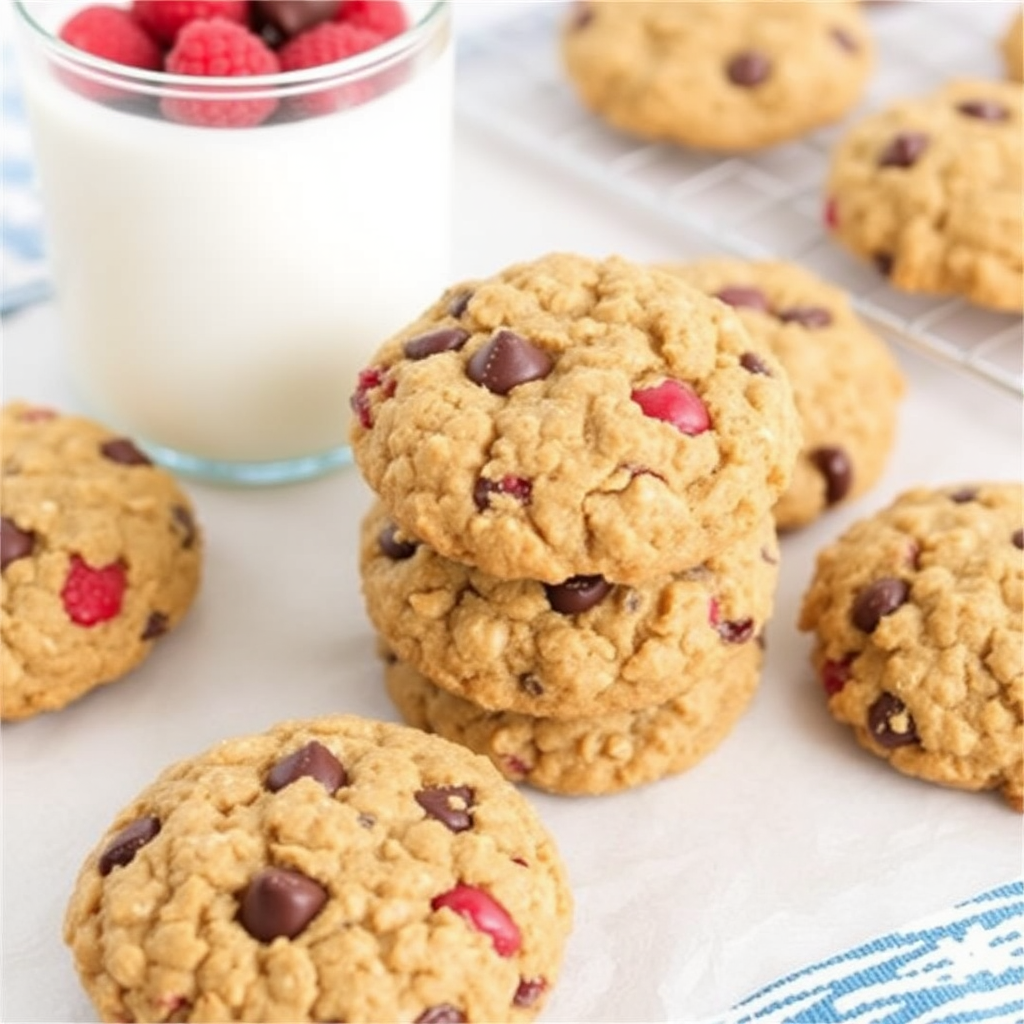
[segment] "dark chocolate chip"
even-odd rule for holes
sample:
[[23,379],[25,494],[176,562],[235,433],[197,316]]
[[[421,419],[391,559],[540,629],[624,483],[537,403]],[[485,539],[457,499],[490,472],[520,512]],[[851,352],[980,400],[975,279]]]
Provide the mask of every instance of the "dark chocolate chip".
[[714,293],[714,297],[733,307],[740,308],[748,308],[763,312],[768,312],[770,307],[768,300],[762,291],[756,287],[739,285],[732,285],[725,287]]
[[534,1005],[547,988],[547,981],[542,976],[534,979],[521,978],[513,999],[513,1004],[522,1007],[528,1007]]
[[174,505],[171,510],[173,521],[183,530],[182,545],[183,549],[191,549],[195,542],[197,534],[194,518],[191,513],[186,507],[179,505]]
[[958,504],[968,503],[974,501],[977,497],[977,490],[970,487],[965,487],[957,490],[949,495],[950,500]]
[[473,291],[469,290],[464,290],[455,294],[450,301],[447,310],[448,314],[455,318],[460,318],[467,308],[469,303],[473,296]]
[[772,376],[771,372],[768,366],[760,356],[753,352],[744,352],[740,358],[740,365],[750,373]]
[[326,902],[327,892],[319,883],[297,871],[271,867],[260,872],[252,879],[241,897],[239,919],[246,931],[257,940],[268,943],[280,936],[292,938],[300,934]]
[[957,110],[966,116],[981,120],[993,122],[1006,120],[1009,116],[1009,110],[1002,104],[997,101],[988,99],[965,100],[957,105]]
[[253,5],[257,19],[262,23],[272,25],[288,38],[316,25],[334,18],[341,0],[254,0]]
[[572,577],[557,585],[545,584],[545,591],[551,608],[558,613],[573,615],[582,613],[599,603],[612,589],[612,585],[600,575]]
[[463,1012],[450,1004],[438,1004],[427,1009],[415,1019],[414,1024],[465,1024],[467,1018]]
[[851,621],[857,628],[866,633],[872,633],[877,627],[881,619],[893,613],[906,602],[909,596],[909,586],[905,581],[890,577],[886,577],[875,580],[860,590],[854,600],[851,611]]
[[322,785],[329,794],[333,794],[339,787],[348,784],[347,772],[339,761],[325,746],[314,740],[278,761],[269,772],[266,779],[266,786],[269,791],[276,792],[303,777],[311,777]]
[[715,627],[722,640],[729,643],[744,643],[751,639],[754,633],[754,621],[750,618],[739,620],[724,620],[717,623]]
[[1015,546],[1019,549],[1024,549],[1024,529],[1018,528],[1012,535],[1011,540],[1014,546]]
[[839,26],[834,26],[831,30],[831,36],[842,49],[848,52],[853,53],[858,52],[860,48],[860,43],[846,28]]
[[907,168],[914,165],[928,147],[930,138],[925,132],[900,132],[892,138],[879,157],[878,162],[879,167],[892,167]]
[[418,546],[416,542],[409,540],[400,540],[398,536],[399,532],[397,526],[391,523],[382,529],[378,537],[379,548],[386,557],[398,561],[410,558],[415,552]]
[[129,438],[118,438],[106,442],[101,445],[100,450],[104,457],[116,463],[128,466],[139,465],[152,465],[151,461]]
[[169,621],[168,617],[165,613],[158,611],[153,611],[149,616],[141,636],[141,640],[152,640],[162,636],[167,632],[169,625]]
[[530,481],[519,477],[507,476],[498,481],[487,480],[481,477],[475,482],[473,497],[477,508],[482,512],[489,507],[492,495],[499,494],[508,494],[524,505],[529,504],[532,493],[532,485]]
[[160,832],[161,824],[160,820],[153,816],[146,816],[135,820],[120,831],[106,847],[100,856],[98,865],[101,876],[107,876],[115,867],[128,865],[134,858],[138,850],[150,842]]
[[878,252],[873,255],[872,260],[877,270],[884,276],[888,277],[892,272],[894,264],[894,258],[891,253],[883,252]]
[[757,86],[769,78],[772,70],[771,62],[767,56],[758,51],[751,50],[739,53],[730,59],[726,67],[726,72],[729,79],[733,84],[747,88]]
[[818,329],[832,325],[833,319],[832,313],[827,308],[819,306],[795,306],[777,312],[777,316],[780,321],[787,323],[795,322],[808,329]]
[[32,532],[23,530],[9,517],[3,516],[0,520],[0,572],[13,562],[31,555],[35,544],[35,536]]
[[540,697],[544,692],[544,686],[534,674],[526,673],[519,676],[517,680],[520,689],[532,697]]
[[899,747],[918,743],[919,739],[913,718],[899,698],[888,692],[883,692],[868,709],[868,725],[870,734],[874,740],[887,749],[894,749]]
[[853,467],[848,455],[843,448],[836,446],[823,446],[809,451],[808,458],[823,476],[826,486],[826,504],[833,505],[840,501],[849,493],[853,478]]
[[470,337],[470,333],[460,327],[445,327],[415,337],[405,342],[403,346],[403,351],[406,357],[413,360],[420,360],[439,353],[450,351],[456,351],[462,348]]
[[491,339],[471,357],[467,365],[467,375],[473,381],[500,395],[505,395],[518,385],[546,377],[551,371],[553,363],[549,355],[526,339],[506,328],[495,333]]
[[475,801],[475,795],[472,787],[460,786],[427,787],[416,792],[414,798],[429,816],[439,821],[455,834],[472,828],[473,821],[470,811]]

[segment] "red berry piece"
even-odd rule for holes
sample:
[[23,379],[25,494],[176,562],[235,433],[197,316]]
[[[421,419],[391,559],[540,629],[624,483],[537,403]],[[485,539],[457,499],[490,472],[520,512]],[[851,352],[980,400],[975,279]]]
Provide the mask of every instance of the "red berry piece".
[[823,217],[826,228],[830,230],[835,230],[838,226],[839,222],[838,213],[838,204],[834,197],[827,200],[824,208]]
[[350,406],[356,415],[361,426],[366,429],[370,429],[373,425],[372,404],[371,392],[381,389],[381,397],[386,398],[392,395],[396,386],[395,381],[387,376],[387,371],[379,367],[370,367],[360,371],[357,380],[357,386],[350,399]]
[[821,681],[827,695],[831,696],[840,692],[844,687],[852,674],[851,667],[854,658],[854,654],[849,654],[840,661],[826,660],[822,666],[821,673]]
[[120,612],[126,584],[125,567],[119,562],[96,568],[89,566],[79,555],[72,555],[70,568],[61,593],[64,608],[71,620],[78,625],[89,627],[114,618]]
[[343,0],[335,17],[340,21],[373,31],[386,40],[401,34],[410,26],[403,4],[395,0]]
[[689,385],[673,379],[667,379],[656,386],[635,390],[631,394],[631,399],[640,406],[646,416],[669,423],[685,434],[696,437],[710,428],[710,418],[706,407],[701,399]]
[[[382,36],[370,29],[351,24],[335,22],[324,22],[299,34],[286,43],[278,53],[282,70],[288,72],[331,64],[379,46],[384,40]],[[289,102],[291,109],[305,117],[329,113],[339,109],[357,106],[366,102],[375,94],[371,83],[362,82],[324,88],[292,97]]]
[[153,38],[167,45],[173,44],[180,30],[190,22],[218,17],[243,25],[247,24],[249,13],[248,0],[134,0],[131,7],[131,15]]
[[414,1024],[464,1024],[468,1020],[462,1010],[449,1004],[438,1004],[425,1009],[415,1020]]
[[[160,70],[164,61],[160,46],[126,10],[108,5],[96,5],[82,9],[65,22],[59,32],[59,37],[71,46],[97,57],[125,66],[153,71]],[[125,94],[122,89],[66,71],[62,76],[75,90],[92,99],[101,101],[117,99]]]
[[540,977],[532,979],[521,978],[512,1002],[515,1006],[526,1007],[533,1006],[546,990],[548,984],[545,978]]
[[521,946],[521,935],[518,927],[503,906],[483,889],[460,883],[447,892],[437,896],[430,902],[433,909],[447,908],[466,919],[472,926],[490,937],[498,954],[503,957],[513,956]]
[[[243,26],[223,18],[189,22],[179,31],[174,47],[166,57],[165,70],[174,74],[200,77],[245,77],[276,74],[280,69],[278,58],[256,35]],[[168,119],[193,126],[232,128],[252,127],[262,123],[276,110],[277,98],[254,94],[250,96],[236,95],[229,99],[166,96],[161,101],[161,110]]]
[[723,641],[730,643],[742,643],[747,641],[753,636],[754,628],[754,621],[750,618],[739,620],[721,620],[720,607],[716,598],[712,597],[709,602],[709,621],[719,634]]
[[532,493],[532,483],[528,480],[518,477],[509,475],[496,482],[479,477],[474,487],[474,502],[480,511],[486,510],[489,506],[493,495],[508,495],[514,498],[522,505],[529,505]]

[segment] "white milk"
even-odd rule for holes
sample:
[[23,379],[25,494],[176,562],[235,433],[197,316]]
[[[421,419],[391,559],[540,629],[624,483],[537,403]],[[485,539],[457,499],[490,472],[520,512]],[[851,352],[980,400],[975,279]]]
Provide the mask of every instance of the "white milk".
[[78,95],[40,67],[27,68],[26,89],[46,215],[51,262],[73,373],[95,415],[141,439],[199,459],[256,462],[304,457],[344,446],[356,374],[379,344],[436,299],[449,281],[449,193],[452,54],[450,38],[442,56],[396,89],[357,108],[289,124],[235,130],[191,127],[116,111]]

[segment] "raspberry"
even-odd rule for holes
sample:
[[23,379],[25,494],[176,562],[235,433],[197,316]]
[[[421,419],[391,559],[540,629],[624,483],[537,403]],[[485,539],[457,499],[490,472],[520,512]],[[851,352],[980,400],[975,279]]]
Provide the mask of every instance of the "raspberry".
[[[356,25],[326,21],[301,33],[285,44],[278,53],[283,71],[291,71],[330,64],[381,45],[384,39],[379,33]],[[372,98],[373,89],[367,82],[323,89],[294,97],[290,102],[292,109],[304,116],[313,116],[331,112],[343,107],[354,107]]]
[[114,617],[120,612],[126,581],[124,566],[118,562],[97,568],[90,566],[79,555],[72,555],[70,567],[61,595],[65,610],[73,622],[80,626],[90,627]]
[[641,408],[646,416],[669,423],[685,434],[696,437],[710,428],[710,420],[706,406],[694,390],[686,383],[671,379],[667,379],[658,385],[632,391],[631,397]]
[[[161,48],[125,10],[105,5],[85,7],[64,23],[59,33],[60,39],[77,49],[121,65],[148,70],[158,70],[162,67],[163,57]],[[120,98],[124,93],[116,87],[65,71],[63,76],[74,89],[94,100],[103,101]]]
[[[179,33],[175,45],[166,58],[165,69],[170,73],[193,76],[239,77],[276,74],[280,69],[278,58],[257,36],[242,26],[221,17],[188,23]],[[213,99],[165,97],[161,100],[161,108],[165,116],[171,120],[191,125],[230,128],[255,126],[266,120],[275,110],[278,102],[275,98],[255,95],[250,98]]]
[[181,28],[193,21],[220,17],[242,25],[247,25],[249,10],[248,0],[134,0],[131,7],[131,15],[152,37],[168,45],[172,44]]
[[385,40],[399,35],[407,29],[409,24],[403,5],[397,0],[343,0],[336,15],[336,20],[375,31]]
[[459,883],[452,889],[433,898],[431,902],[432,910],[447,908],[466,919],[473,928],[489,936],[499,956],[510,957],[518,951],[521,945],[521,932],[505,908],[486,891],[477,887]]

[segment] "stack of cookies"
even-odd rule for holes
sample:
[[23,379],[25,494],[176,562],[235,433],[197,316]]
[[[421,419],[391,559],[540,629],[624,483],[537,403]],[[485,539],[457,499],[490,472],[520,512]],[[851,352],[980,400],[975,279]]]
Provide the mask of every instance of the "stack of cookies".
[[553,253],[483,280],[452,287],[421,317],[385,344],[361,376],[353,400],[352,446],[357,464],[378,499],[363,521],[360,564],[366,606],[386,653],[388,690],[406,721],[487,754],[507,777],[559,793],[603,793],[638,785],[693,766],[724,738],[750,702],[759,680],[762,630],[771,613],[779,564],[772,508],[789,485],[800,442],[798,416],[787,376],[765,343],[753,340],[734,311],[666,271],[623,261]]

